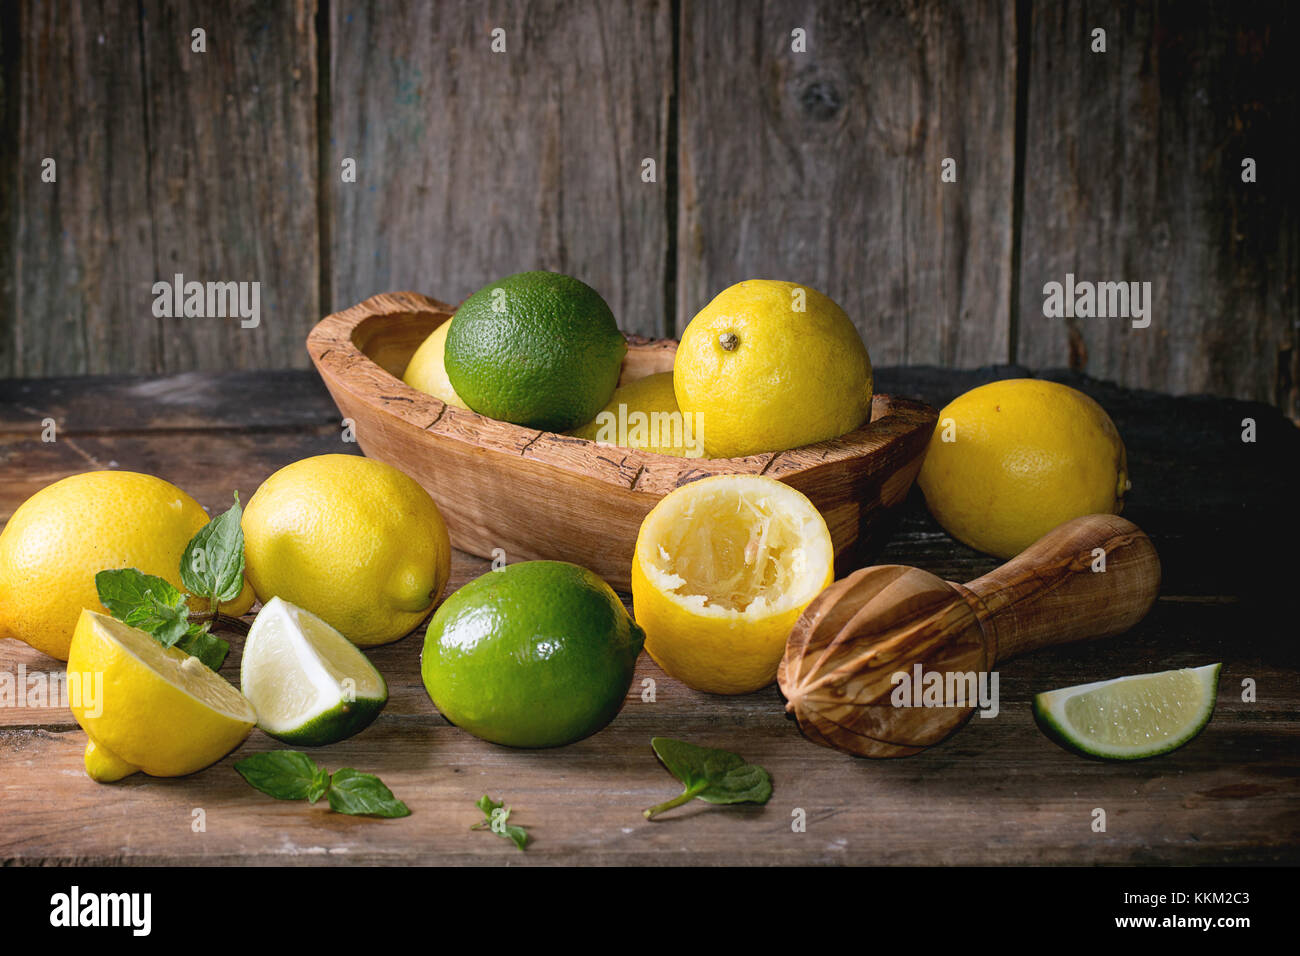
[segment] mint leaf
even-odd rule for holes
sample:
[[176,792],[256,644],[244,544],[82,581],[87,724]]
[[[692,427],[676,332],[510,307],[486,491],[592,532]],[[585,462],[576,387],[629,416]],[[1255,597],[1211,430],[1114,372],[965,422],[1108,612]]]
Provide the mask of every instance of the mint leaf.
[[365,815],[389,818],[406,817],[411,812],[405,804],[396,798],[377,776],[346,767],[333,773],[328,793],[329,805],[334,811],[351,815]]
[[215,671],[219,670],[231,648],[227,641],[210,633],[206,622],[202,624],[190,624],[181,639],[176,642],[174,646],[199,659],[208,667]]
[[323,768],[318,767],[306,795],[309,802],[313,805],[322,797],[329,792],[331,781],[330,774]]
[[244,538],[241,525],[242,509],[236,491],[233,506],[200,529],[188,543],[182,556],[180,571],[183,585],[195,596],[208,598],[213,604],[212,610],[216,612],[216,604],[230,601],[238,596],[243,587],[244,555]]
[[726,750],[707,748],[668,738],[656,737],[651,740],[652,748],[665,767],[684,784],[685,789],[678,797],[643,811],[646,819],[697,798],[715,804],[766,803],[772,795],[771,777],[764,768],[746,762],[738,755]]
[[472,826],[471,830],[490,829],[499,836],[511,840],[520,851],[525,850],[529,837],[524,827],[507,823],[512,811],[501,802],[493,801],[486,793],[474,805],[484,814],[486,819]]
[[173,646],[186,635],[188,627],[188,608],[185,595],[164,579],[129,568],[99,571],[94,578],[100,601],[115,618],[149,633],[165,647]]
[[255,754],[235,764],[234,768],[255,788],[278,799],[293,800],[305,799],[314,804],[326,795],[331,809],[338,813],[394,818],[408,816],[411,811],[376,776],[345,767],[332,774],[299,751],[282,750]]
[[234,764],[234,768],[253,787],[277,799],[287,800],[310,799],[323,772],[312,759],[299,751],[281,750],[255,754]]
[[514,825],[509,825],[504,827],[504,835],[513,841],[518,849],[524,851],[529,838],[526,831],[522,826]]

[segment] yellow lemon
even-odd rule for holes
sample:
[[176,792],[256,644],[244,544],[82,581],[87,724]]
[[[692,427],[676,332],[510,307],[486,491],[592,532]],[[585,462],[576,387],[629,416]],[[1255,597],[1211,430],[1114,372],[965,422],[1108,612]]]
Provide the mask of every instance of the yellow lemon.
[[469,408],[457,394],[447,375],[444,359],[446,339],[452,322],[448,320],[442,323],[429,335],[412,356],[402,378],[407,385],[438,398],[446,404],[461,408]]
[[[98,471],[69,476],[46,487],[19,506],[0,535],[0,637],[14,637],[53,657],[66,661],[72,634],[84,607],[103,612],[94,580],[97,571],[129,567],[163,578],[180,589],[179,561],[190,538],[210,520],[203,508],[181,489],[157,477],[125,471]],[[240,595],[221,609],[234,617],[245,613],[254,601],[253,591],[246,581]],[[194,601],[194,610],[206,610],[206,601]]]
[[872,367],[868,353],[857,330],[839,306],[817,290],[791,282],[748,280],[727,288],[694,317],[682,335],[674,366],[675,395],[681,411],[695,414],[708,457],[734,457],[788,449],[841,436],[869,420],[872,394]]
[[[165,648],[146,633],[100,613],[84,610],[75,627],[68,656],[69,698],[72,714],[90,738],[84,758],[87,774],[101,782],[114,781],[138,770],[154,776],[180,776],[198,771],[222,758],[245,739],[258,719],[252,707],[239,691],[196,658],[174,648]],[[77,693],[71,692],[76,679]]]
[[116,781],[139,771],[138,767],[124,760],[91,739],[87,743],[84,751],[83,760],[87,775],[97,782],[107,783]]
[[618,387],[609,402],[593,421],[568,433],[573,436],[678,457],[688,456],[694,446],[694,432],[679,410],[675,396],[672,371],[650,375]]
[[715,693],[738,694],[757,690],[773,682],[790,631],[803,609],[833,578],[833,545],[824,518],[802,493],[774,479],[749,475],[722,475],[691,482],[666,495],[645,518],[639,532],[632,567],[634,618],[646,633],[646,649],[665,672],[696,689]]
[[277,596],[320,617],[354,643],[363,646],[393,642],[412,631],[432,609],[447,582],[450,568],[450,544],[447,530],[435,502],[421,486],[398,469],[378,461],[350,455],[332,454],[304,459],[284,467],[266,480],[250,500],[243,516],[247,575],[263,604]]
[[932,515],[949,534],[971,547],[1004,559],[1014,556],[1059,524],[1086,514],[1120,512],[1129,483],[1125,448],[1112,420],[1095,400],[1065,385],[1034,379],[1009,379],[980,386],[956,398],[941,411],[918,480]]

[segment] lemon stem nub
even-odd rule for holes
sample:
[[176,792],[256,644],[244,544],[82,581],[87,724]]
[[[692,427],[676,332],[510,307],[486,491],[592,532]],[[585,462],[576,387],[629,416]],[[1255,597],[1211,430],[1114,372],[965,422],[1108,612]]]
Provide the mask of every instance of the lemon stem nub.
[[91,739],[87,744],[84,754],[84,764],[88,776],[97,782],[104,783],[114,782],[137,772],[139,768],[117,756]]
[[718,341],[723,350],[730,352],[735,350],[738,346],[739,340],[736,334],[732,332],[724,332],[719,337]]

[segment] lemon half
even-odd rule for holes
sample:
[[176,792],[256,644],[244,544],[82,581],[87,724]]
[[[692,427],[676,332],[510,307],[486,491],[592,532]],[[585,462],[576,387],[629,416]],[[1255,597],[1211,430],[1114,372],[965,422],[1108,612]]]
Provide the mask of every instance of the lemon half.
[[646,649],[664,671],[698,690],[728,694],[753,692],[773,682],[790,630],[807,604],[833,579],[833,544],[823,517],[802,493],[781,482],[758,475],[724,475],[699,480],[672,491],[645,517],[637,539],[632,568],[632,591],[636,622],[647,632]]
[[73,634],[68,657],[68,675],[78,675],[79,694],[69,696],[72,714],[90,738],[84,759],[88,775],[103,782],[118,779],[138,769],[153,776],[180,776],[198,771],[222,758],[245,739],[258,719],[251,705],[238,690],[196,658],[174,648],[164,648],[147,633],[98,612],[83,610]]

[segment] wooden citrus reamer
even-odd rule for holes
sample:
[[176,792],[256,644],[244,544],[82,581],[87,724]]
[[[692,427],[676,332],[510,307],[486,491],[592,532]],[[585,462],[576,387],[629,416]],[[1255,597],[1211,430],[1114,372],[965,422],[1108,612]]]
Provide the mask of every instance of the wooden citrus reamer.
[[916,663],[926,672],[948,673],[984,673],[1008,658],[1044,647],[1120,633],[1136,625],[1153,605],[1160,582],[1160,563],[1150,539],[1132,523],[1114,514],[1079,517],[1056,528],[1006,564],[962,586],[919,569],[894,565],[866,567],[829,586],[806,608],[793,630],[778,671],[778,682],[804,733],[815,742],[865,757],[911,756],[947,737],[971,715],[975,701],[957,707],[896,706],[890,701],[900,672],[913,676]]

